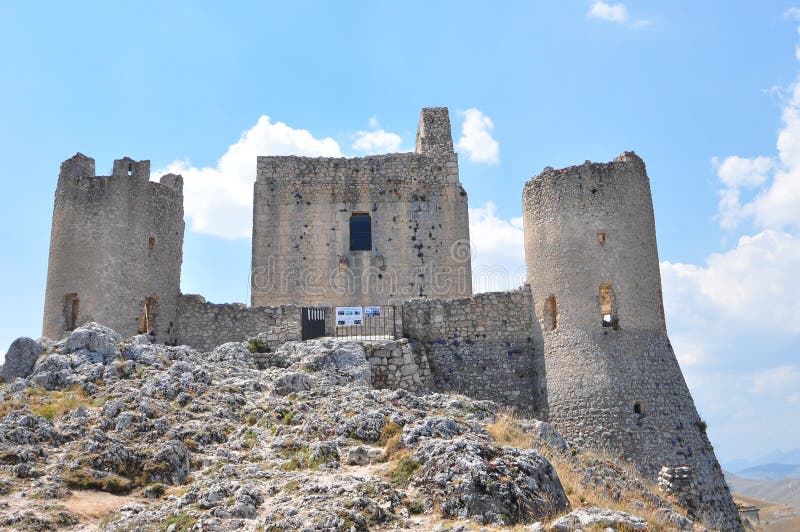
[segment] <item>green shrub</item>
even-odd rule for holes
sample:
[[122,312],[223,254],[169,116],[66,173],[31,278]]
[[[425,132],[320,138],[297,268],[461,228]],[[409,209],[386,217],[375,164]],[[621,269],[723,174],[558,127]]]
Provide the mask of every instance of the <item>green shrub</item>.
[[251,338],[248,343],[248,348],[251,353],[267,353],[271,351],[269,346],[263,339],[257,338]]
[[406,487],[409,483],[412,477],[416,474],[420,467],[420,464],[413,460],[407,452],[396,455],[394,464],[387,472],[389,481],[394,485],[400,487]]
[[166,520],[162,525],[161,530],[164,531],[169,529],[173,524],[175,532],[187,531],[196,523],[197,519],[183,512],[180,513]]
[[79,470],[69,471],[62,475],[62,478],[68,487],[74,489],[91,490],[102,491],[115,494],[124,494],[130,491],[132,487],[132,482],[128,479],[115,474],[110,474],[106,476],[97,478],[91,471],[83,469],[77,469]]

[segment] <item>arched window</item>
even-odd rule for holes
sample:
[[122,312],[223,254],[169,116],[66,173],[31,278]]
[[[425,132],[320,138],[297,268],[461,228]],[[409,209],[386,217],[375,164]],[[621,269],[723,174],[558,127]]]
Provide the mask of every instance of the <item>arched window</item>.
[[371,216],[367,213],[352,213],[350,220],[350,251],[369,251],[372,249],[371,240]]

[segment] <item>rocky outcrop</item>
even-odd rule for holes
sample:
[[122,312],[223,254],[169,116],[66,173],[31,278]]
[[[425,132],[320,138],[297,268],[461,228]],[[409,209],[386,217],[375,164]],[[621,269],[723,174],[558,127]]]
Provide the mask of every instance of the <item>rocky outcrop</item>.
[[30,338],[24,337],[20,337],[13,342],[9,348],[5,356],[5,362],[0,373],[0,380],[7,382],[12,382],[17,378],[24,378],[30,375],[37,359],[45,350],[44,346],[40,343]]
[[575,510],[553,522],[549,528],[554,532],[569,532],[587,528],[592,529],[596,528],[628,531],[639,530],[647,530],[647,523],[644,519],[620,511],[590,507]]
[[[395,527],[424,530],[449,522],[492,524],[496,526],[553,521],[572,507],[552,460],[557,458],[598,486],[602,480],[610,494],[633,492],[646,500],[646,489],[611,473],[604,461],[587,466],[563,446],[557,432],[532,420],[516,420],[517,430],[525,430],[522,448],[501,444],[489,429],[505,415],[495,403],[442,394],[415,395],[406,390],[372,389],[372,365],[362,344],[329,339],[285,343],[256,360],[248,343],[228,342],[205,354],[185,346],[154,345],[146,335],[125,339],[98,324],[88,324],[45,349],[29,376],[3,388],[0,416],[0,526],[37,529],[96,526],[104,530],[363,530]],[[89,521],[71,503],[87,489],[115,494],[124,498],[100,520]],[[653,495],[665,512],[675,512],[669,503]]]

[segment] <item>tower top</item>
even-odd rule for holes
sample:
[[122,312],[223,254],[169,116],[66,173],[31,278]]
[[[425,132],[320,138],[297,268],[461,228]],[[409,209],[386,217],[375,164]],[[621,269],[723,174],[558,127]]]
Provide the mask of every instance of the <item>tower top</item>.
[[448,107],[432,107],[422,109],[418,126],[415,152],[419,154],[430,155],[444,155],[454,153]]

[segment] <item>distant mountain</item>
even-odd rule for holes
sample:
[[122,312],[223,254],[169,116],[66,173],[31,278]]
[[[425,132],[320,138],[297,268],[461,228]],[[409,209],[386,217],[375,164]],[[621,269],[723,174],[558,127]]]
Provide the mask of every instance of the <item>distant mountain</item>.
[[750,467],[737,471],[736,475],[747,479],[758,480],[793,479],[800,479],[800,465],[777,463],[769,463]]
[[800,480],[796,479],[754,480],[741,477],[727,471],[724,472],[726,481],[733,492],[768,501],[792,505],[800,506]]
[[785,450],[774,450],[762,456],[756,458],[725,460],[722,464],[723,468],[728,471],[737,472],[756,466],[767,464],[783,464],[800,465],[800,448]]

